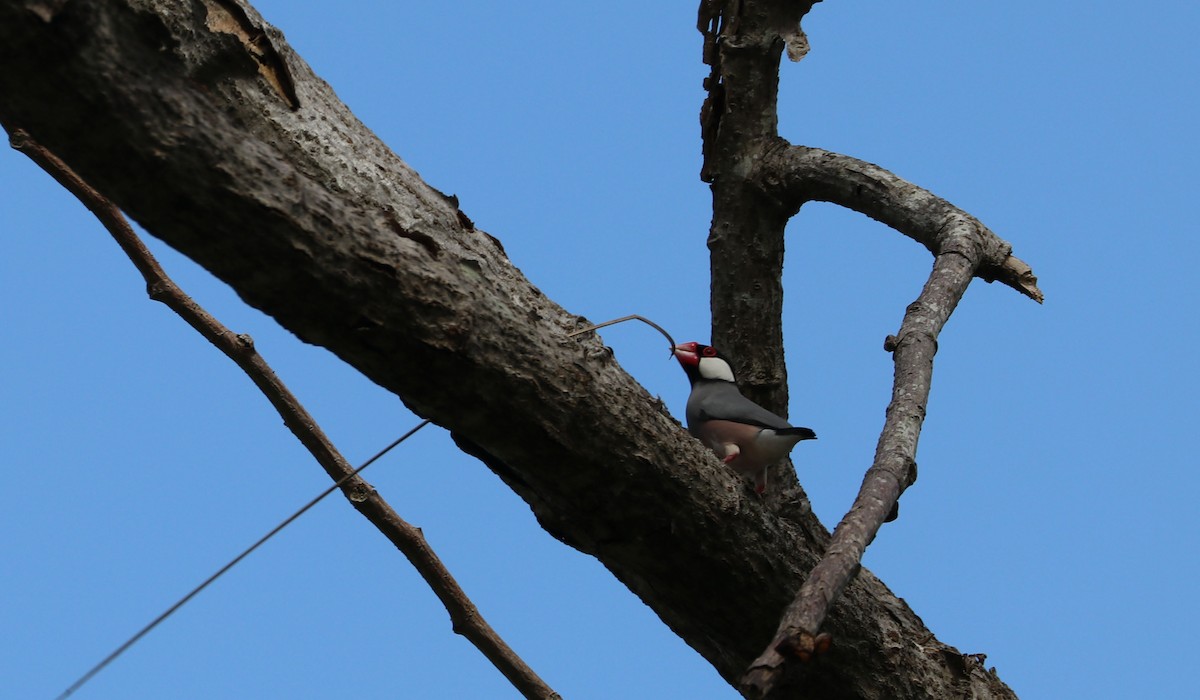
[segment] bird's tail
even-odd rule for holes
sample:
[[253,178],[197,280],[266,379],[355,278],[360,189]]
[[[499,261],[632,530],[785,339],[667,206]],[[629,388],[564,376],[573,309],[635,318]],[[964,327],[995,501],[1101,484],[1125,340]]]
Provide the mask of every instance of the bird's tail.
[[776,430],[776,434],[784,436],[793,436],[797,437],[801,440],[812,439],[816,439],[817,437],[814,431],[805,427],[794,427],[790,428]]

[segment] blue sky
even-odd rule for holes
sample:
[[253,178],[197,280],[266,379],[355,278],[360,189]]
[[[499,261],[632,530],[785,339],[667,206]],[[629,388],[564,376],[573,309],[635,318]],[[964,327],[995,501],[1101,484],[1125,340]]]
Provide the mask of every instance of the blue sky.
[[[1197,419],[1195,178],[1198,70],[1195,4],[874,2],[821,2],[805,22],[814,49],[800,65],[784,65],[780,119],[785,137],[873,161],[955,202],[1007,239],[1042,279],[1043,307],[1000,285],[974,284],[942,336],[916,483],[868,552],[866,562],[948,645],[983,654],[1022,698],[1182,697],[1195,690],[1178,670],[1194,654],[1197,462],[1185,439]],[[165,308],[146,300],[139,277],[92,217],[20,154],[0,153],[0,298],[4,489],[0,501],[0,696],[47,699],[327,483],[242,374]],[[328,3],[255,3],[364,122],[437,188],[457,195],[476,225],[501,239],[514,262],[553,300],[596,321],[641,312],[681,339],[708,340],[707,187],[699,181],[700,42],[693,3],[356,3],[352,13]],[[467,642],[451,633],[445,612],[400,555],[338,496],[306,515],[95,678],[76,698],[515,697],[515,693]],[[567,697],[736,698],[736,693],[598,564],[541,532],[526,506],[479,463],[457,452],[445,432],[430,426],[368,472],[368,479],[429,539],[489,620],[550,684]],[[792,418],[822,436],[797,450],[799,474],[821,519],[832,528],[853,499],[872,454],[891,385],[891,358],[880,349],[923,283],[931,260],[920,246],[855,213],[809,204],[789,227],[785,321]],[[185,259],[153,242],[173,277],[235,331],[247,332],[350,459],[364,459],[417,422],[400,403],[319,348],[303,345]],[[623,366],[681,417],[688,384],[651,329],[625,324],[602,332]]]

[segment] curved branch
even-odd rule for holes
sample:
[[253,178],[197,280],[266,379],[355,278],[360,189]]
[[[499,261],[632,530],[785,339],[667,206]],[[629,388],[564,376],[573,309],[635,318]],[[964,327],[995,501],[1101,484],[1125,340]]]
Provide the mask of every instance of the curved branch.
[[467,639],[528,699],[560,700],[560,696],[538,676],[487,622],[424,538],[422,531],[404,520],[337,450],[315,420],[257,352],[249,335],[233,333],[191,298],[166,273],[127,222],[117,207],[73,172],[67,164],[31,138],[27,131],[16,129],[10,135],[10,145],[26,155],[74,195],[96,216],[142,275],[151,298],[166,305],[243,370],[274,407],[285,424],[340,488],[349,502],[405,555],[448,611],[454,631]]
[[781,141],[774,148],[768,150],[760,161],[754,179],[766,195],[785,209],[795,212],[807,201],[830,202],[864,214],[919,242],[936,255],[940,253],[942,236],[951,220],[958,219],[968,220],[979,233],[983,254],[975,274],[986,281],[999,281],[1040,303],[1044,298],[1030,266],[1011,254],[1012,245],[997,236],[972,216],[944,199],[869,162],[817,148],[788,145]]
[[939,247],[945,251],[937,256],[931,275],[917,300],[908,307],[898,335],[889,337],[884,347],[893,352],[895,367],[893,392],[873,462],[853,504],[833,533],[831,544],[816,567],[808,574],[795,598],[782,615],[779,628],[764,652],[751,664],[742,680],[743,690],[760,697],[770,692],[780,680],[788,656],[805,660],[828,649],[829,636],[817,633],[836,600],[858,571],[863,553],[897,504],[900,493],[916,479],[916,451],[931,384],[937,336],[967,288],[980,261],[984,232],[965,219],[938,236]]

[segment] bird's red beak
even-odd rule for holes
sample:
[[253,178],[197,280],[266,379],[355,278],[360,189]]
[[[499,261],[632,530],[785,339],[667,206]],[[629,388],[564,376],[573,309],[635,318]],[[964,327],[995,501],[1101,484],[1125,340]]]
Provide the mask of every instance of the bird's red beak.
[[698,343],[693,341],[677,345],[672,349],[677,360],[684,366],[697,366],[699,362]]

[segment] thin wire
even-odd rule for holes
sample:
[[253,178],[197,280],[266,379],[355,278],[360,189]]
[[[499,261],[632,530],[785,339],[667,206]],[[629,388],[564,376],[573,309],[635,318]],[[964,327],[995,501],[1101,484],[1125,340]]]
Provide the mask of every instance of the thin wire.
[[340,479],[274,528],[252,545],[213,574],[135,634],[81,677],[55,699],[65,700],[152,630],[212,583],[240,562],[255,550],[330,494],[426,425],[430,423],[430,419],[426,419],[367,460],[352,472]]

